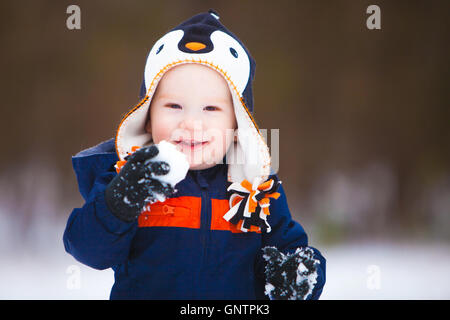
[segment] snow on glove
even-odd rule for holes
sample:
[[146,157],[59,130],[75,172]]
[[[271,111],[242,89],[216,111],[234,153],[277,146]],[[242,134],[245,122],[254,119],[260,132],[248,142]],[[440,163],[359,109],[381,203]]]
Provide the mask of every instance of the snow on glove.
[[163,202],[168,197],[173,196],[176,191],[174,187],[177,183],[185,177],[189,167],[189,165],[184,154],[176,150],[175,146],[165,141],[163,141],[158,144],[140,148],[128,157],[126,164],[121,168],[119,173],[113,179],[107,187],[105,191],[105,200],[111,212],[120,219],[124,221],[130,222],[136,219],[140,214],[146,204],[159,201]]
[[266,278],[265,293],[272,300],[305,300],[310,296],[317,281],[317,267],[320,262],[314,258],[314,251],[308,247],[297,248],[295,253],[286,255],[281,252],[275,247],[263,247],[263,257],[266,262],[265,274]]

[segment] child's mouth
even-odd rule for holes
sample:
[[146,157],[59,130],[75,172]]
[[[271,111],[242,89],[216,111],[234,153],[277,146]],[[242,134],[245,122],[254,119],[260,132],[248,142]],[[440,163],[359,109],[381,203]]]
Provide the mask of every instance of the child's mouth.
[[198,149],[204,146],[210,142],[208,141],[202,141],[184,140],[178,140],[180,141],[175,141],[175,143],[178,147],[179,146],[184,149],[188,149],[193,150]]

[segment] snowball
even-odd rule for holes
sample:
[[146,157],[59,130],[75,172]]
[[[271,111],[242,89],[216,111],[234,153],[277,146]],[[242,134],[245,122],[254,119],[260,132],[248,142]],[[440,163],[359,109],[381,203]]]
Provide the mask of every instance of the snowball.
[[[185,154],[177,150],[176,146],[164,140],[157,145],[159,151],[158,155],[153,158],[152,161],[163,161],[169,164],[170,168],[169,172],[165,175],[152,175],[152,178],[160,180],[162,182],[169,184],[173,187],[179,182],[184,179],[189,169],[189,163]],[[159,199],[160,202],[163,199]]]

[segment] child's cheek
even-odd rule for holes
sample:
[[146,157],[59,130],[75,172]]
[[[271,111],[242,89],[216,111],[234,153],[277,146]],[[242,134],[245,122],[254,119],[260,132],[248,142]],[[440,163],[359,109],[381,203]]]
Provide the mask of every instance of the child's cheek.
[[212,139],[213,143],[210,146],[210,148],[205,149],[206,155],[205,153],[205,158],[207,158],[211,161],[217,162],[222,160],[226,153],[233,139],[234,129],[224,129],[220,130],[216,129],[212,131]]
[[171,136],[173,135],[171,133],[172,131],[170,122],[166,121],[163,121],[163,118],[162,121],[158,121],[153,127],[152,134],[154,143],[158,143],[162,141],[162,140],[171,141],[173,140]]

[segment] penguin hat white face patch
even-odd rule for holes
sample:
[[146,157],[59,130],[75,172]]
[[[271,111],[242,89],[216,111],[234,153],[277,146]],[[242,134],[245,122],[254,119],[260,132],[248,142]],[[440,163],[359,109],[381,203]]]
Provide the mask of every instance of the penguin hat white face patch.
[[[222,74],[226,74],[236,87],[237,90],[241,96],[250,78],[250,61],[247,54],[242,46],[233,38],[224,32],[219,30],[213,32],[210,36],[210,40],[212,44],[211,52],[193,53],[179,50],[179,44],[185,33],[183,30],[175,30],[168,33],[155,43],[148,56],[144,75],[145,87],[150,89],[156,79],[157,74],[167,66],[172,64],[195,62],[209,65],[216,70],[221,69]],[[184,45],[191,51],[199,51],[207,47],[204,43],[191,41]]]
[[148,118],[149,105],[158,84],[165,73],[175,66],[186,63],[196,63],[208,66],[221,74],[227,81],[233,100],[234,110],[237,122],[237,143],[229,148],[226,157],[229,165],[228,180],[232,182],[241,181],[245,178],[253,184],[266,179],[270,173],[270,155],[266,144],[251,114],[253,107],[252,82],[255,68],[255,63],[246,49],[239,40],[220,23],[218,15],[214,12],[197,14],[173,29],[156,41],[148,55],[145,67],[143,83],[141,89],[141,101],[125,115],[118,128],[116,138],[116,150],[120,160],[124,160],[127,155],[131,153],[133,147],[146,145],[152,142],[151,134],[146,132],[145,125]]

